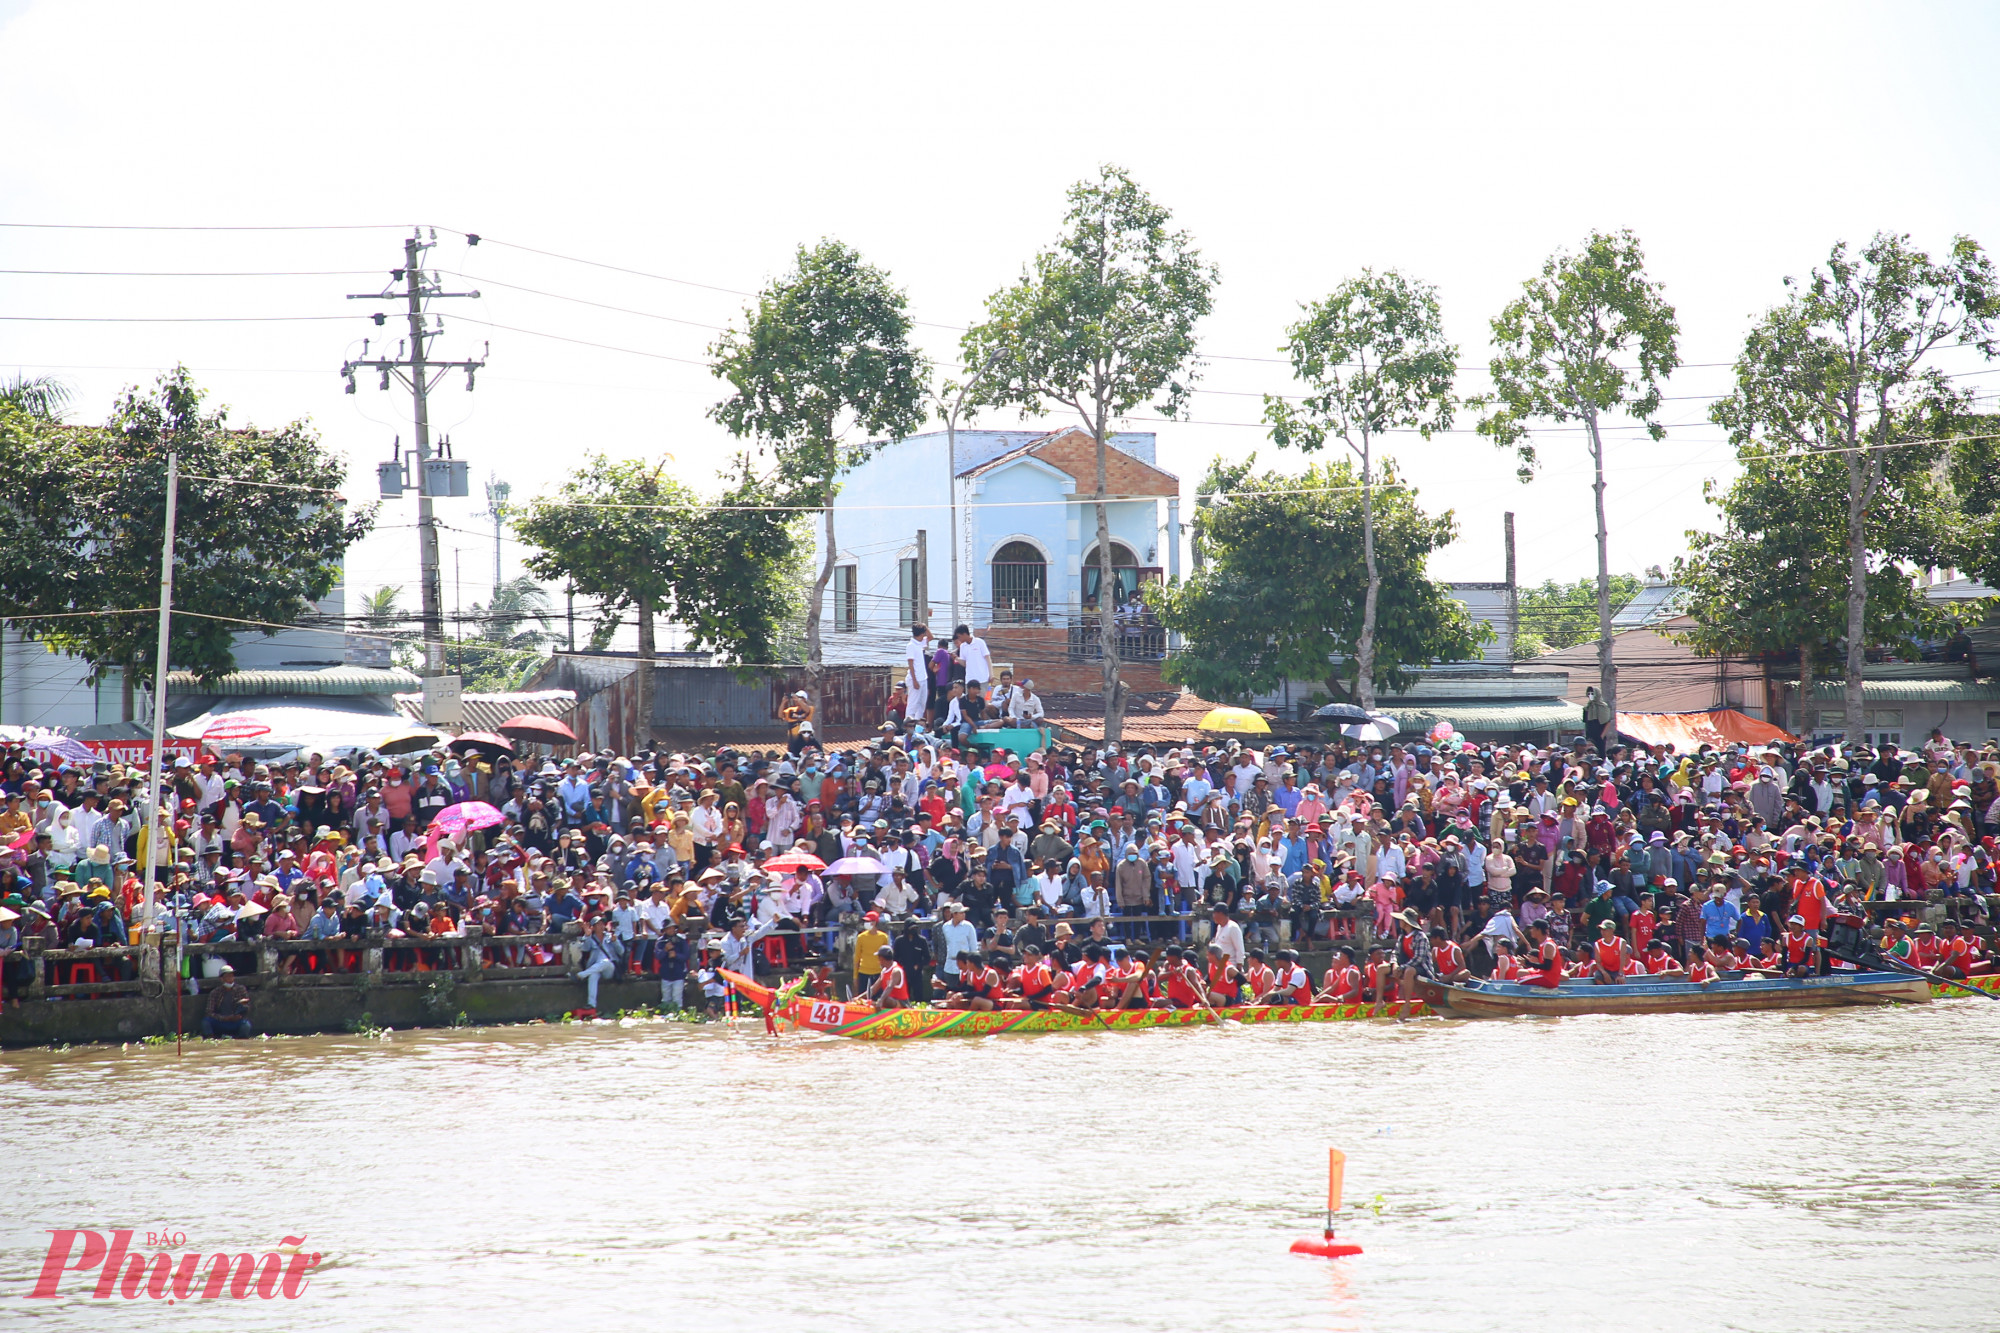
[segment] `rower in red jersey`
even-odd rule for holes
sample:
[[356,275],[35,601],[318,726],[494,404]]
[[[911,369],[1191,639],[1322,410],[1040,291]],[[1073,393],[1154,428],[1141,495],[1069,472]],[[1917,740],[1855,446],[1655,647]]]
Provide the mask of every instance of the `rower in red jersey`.
[[1267,964],[1262,950],[1253,948],[1247,951],[1245,964],[1242,969],[1242,991],[1245,1003],[1261,1003],[1263,997],[1271,991],[1275,983],[1275,973]]
[[1151,972],[1151,956],[1147,950],[1134,950],[1123,967],[1114,969],[1108,976],[1106,1007],[1116,1009],[1145,1009],[1151,1007],[1154,991],[1154,979]]
[[1043,1011],[1063,1002],[1067,997],[1057,984],[1056,975],[1038,946],[1030,944],[1022,948],[1022,962],[1015,975],[1020,994],[1007,998],[1002,1007],[1016,1010]]
[[1079,1009],[1094,1010],[1103,1007],[1108,977],[1108,950],[1102,945],[1092,943],[1084,946],[1082,959],[1069,973],[1068,984],[1071,1005]]
[[1389,1003],[1397,1000],[1397,968],[1386,946],[1378,944],[1370,946],[1363,968],[1364,1001],[1374,1003]]
[[1689,945],[1690,960],[1684,978],[1691,983],[1708,986],[1720,979],[1720,974],[1709,961],[1707,948],[1701,945]]
[[1790,977],[1802,977],[1814,975],[1818,972],[1820,942],[1818,936],[1807,927],[1804,916],[1795,914],[1790,917],[1787,929],[1780,938],[1785,974]]
[[1631,956],[1630,944],[1617,936],[1615,920],[1607,917],[1600,923],[1598,940],[1592,945],[1591,974],[1596,984],[1620,984],[1625,976],[1625,964]]
[[1684,970],[1681,964],[1668,948],[1665,939],[1655,935],[1649,942],[1642,959],[1648,976],[1674,978],[1682,975]]
[[1328,970],[1318,997],[1322,1002],[1341,1004],[1361,1003],[1364,990],[1363,974],[1356,962],[1353,948],[1344,946],[1336,950],[1333,964]]
[[875,952],[884,962],[877,979],[866,991],[862,998],[879,1009],[890,1010],[909,1006],[910,998],[906,975],[902,966],[895,961],[893,948],[884,945]]
[[1299,964],[1296,952],[1286,948],[1276,955],[1278,963],[1271,986],[1262,993],[1260,1004],[1284,1006],[1309,1005],[1313,999],[1313,990],[1309,973]]
[[1539,920],[1528,924],[1531,954],[1527,964],[1529,972],[1520,979],[1522,984],[1554,989],[1559,987],[1564,975],[1565,965],[1561,949],[1552,938],[1545,924]]
[[1437,924],[1428,928],[1428,946],[1436,980],[1448,983],[1458,983],[1472,978],[1461,950],[1458,944],[1451,940],[1445,927]]
[[1512,942],[1504,938],[1498,938],[1491,943],[1495,954],[1495,963],[1489,979],[1496,981],[1509,982],[1521,980],[1522,971]]
[[1237,969],[1229,963],[1220,945],[1210,944],[1208,948],[1207,977],[1208,999],[1213,1006],[1223,1007],[1242,1003],[1242,981]]
[[998,971],[988,965],[978,953],[968,951],[959,953],[960,983],[965,987],[964,994],[954,994],[945,1004],[945,1008],[990,1011],[998,1009],[1002,996],[1002,980]]

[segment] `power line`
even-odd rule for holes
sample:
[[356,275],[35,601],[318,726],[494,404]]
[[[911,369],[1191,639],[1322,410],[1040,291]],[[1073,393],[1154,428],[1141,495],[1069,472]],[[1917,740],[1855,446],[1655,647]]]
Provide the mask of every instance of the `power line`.
[[320,322],[350,319],[354,316],[338,315],[257,316],[225,316],[113,317],[0,315],[0,320],[16,322],[127,323],[221,323]]
[[189,225],[40,223],[22,222],[0,222],[0,228],[23,229],[105,231],[222,232],[261,232],[332,231],[402,229],[411,224],[299,224],[277,225]]
[[249,278],[348,276],[367,276],[377,270],[254,271],[158,271],[57,270],[47,269],[0,269],[0,275],[41,276],[132,277]]

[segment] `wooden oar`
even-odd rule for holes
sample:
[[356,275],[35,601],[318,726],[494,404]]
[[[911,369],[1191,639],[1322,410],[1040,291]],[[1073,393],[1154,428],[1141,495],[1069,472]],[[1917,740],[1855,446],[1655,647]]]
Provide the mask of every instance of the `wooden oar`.
[[2000,996],[1930,970],[1920,968],[1892,954],[1877,950],[1872,951],[1872,957],[1861,957],[1828,948],[1827,953],[1862,967],[1924,977],[1938,984],[1955,987],[1991,1000],[2000,1000]]

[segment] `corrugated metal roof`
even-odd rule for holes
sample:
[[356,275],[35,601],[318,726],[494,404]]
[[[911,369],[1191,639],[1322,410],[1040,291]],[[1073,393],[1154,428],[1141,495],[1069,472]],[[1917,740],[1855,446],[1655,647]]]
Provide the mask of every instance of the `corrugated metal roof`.
[[1582,731],[1581,708],[1558,698],[1510,703],[1386,705],[1382,709],[1396,719],[1405,736],[1427,732],[1440,722],[1448,722],[1459,732],[1478,735]]
[[[1955,679],[1864,681],[1864,701],[1870,703],[1917,702],[1945,703],[1960,702],[2000,702],[2000,679],[1971,680],[1962,677]],[[1845,699],[1845,682],[1838,680],[1815,682],[1814,698],[1822,702],[1839,703]]]
[[[461,696],[463,723],[461,731],[495,731],[505,722],[523,714],[533,713],[568,721],[577,704],[575,692],[564,689],[491,693],[466,693]],[[422,718],[422,693],[410,693],[393,696],[400,714],[412,721],[420,722]]]
[[1611,623],[1614,630],[1634,628],[1653,625],[1679,614],[1679,608],[1689,594],[1686,588],[1669,583],[1649,583],[1643,586],[1634,598],[1613,615]]
[[168,692],[220,696],[258,696],[283,695],[334,696],[390,695],[400,691],[421,690],[422,679],[408,670],[344,666],[307,670],[254,670],[233,672],[212,681],[200,681],[190,672],[169,672]]

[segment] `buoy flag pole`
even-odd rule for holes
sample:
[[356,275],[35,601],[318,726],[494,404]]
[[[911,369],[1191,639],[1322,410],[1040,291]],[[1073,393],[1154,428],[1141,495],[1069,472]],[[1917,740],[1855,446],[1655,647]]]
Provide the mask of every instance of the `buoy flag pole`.
[[1340,1207],[1344,1178],[1345,1155],[1340,1149],[1330,1148],[1326,1221],[1323,1240],[1295,1240],[1290,1247],[1292,1253],[1332,1258],[1362,1254],[1362,1248],[1357,1244],[1335,1240],[1334,1217]]
[[1340,1208],[1344,1177],[1345,1153],[1336,1148],[1329,1148],[1328,1196],[1325,1235],[1328,1242],[1334,1238],[1334,1216]]

